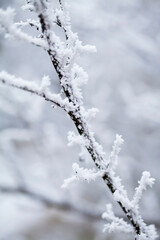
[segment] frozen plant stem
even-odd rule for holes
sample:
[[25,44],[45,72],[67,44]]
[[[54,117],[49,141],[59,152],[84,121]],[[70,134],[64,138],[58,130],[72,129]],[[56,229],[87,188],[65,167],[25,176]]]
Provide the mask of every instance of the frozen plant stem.
[[[151,236],[137,209],[133,208],[126,195],[124,202],[120,194],[116,195],[119,191],[116,179],[112,170],[109,165],[110,163],[105,158],[101,146],[96,141],[88,123],[85,113],[86,113],[83,103],[83,99],[80,86],[86,82],[87,76],[83,69],[76,64],[75,61],[76,55],[81,52],[87,51],[91,52],[95,50],[94,47],[88,45],[84,46],[82,44],[79,40],[77,34],[73,33],[71,29],[70,19],[65,5],[62,0],[59,0],[60,8],[52,10],[54,11],[52,12],[48,10],[52,9],[52,5],[49,1],[43,0],[29,0],[29,5],[33,11],[35,11],[39,19],[41,30],[41,39],[28,36],[16,27],[18,26],[13,23],[13,11],[7,10],[6,12],[0,9],[0,25],[5,31],[13,36],[24,40],[43,48],[48,52],[49,56],[59,78],[59,82],[66,98],[62,99],[61,95],[52,94],[48,87],[44,89],[40,88],[35,85],[20,79],[17,80],[15,77],[3,72],[0,73],[0,81],[5,84],[33,93],[40,96],[53,103],[59,107],[65,110],[73,121],[76,127],[78,132],[83,138],[85,142],[85,146],[93,160],[98,170],[103,171],[102,178],[110,190],[116,200],[126,215],[136,234],[135,239],[155,239],[155,237]],[[64,31],[65,41],[63,41],[57,36],[53,30],[57,24]],[[3,20],[5,13],[9,21]],[[9,13],[12,17],[9,18]]]

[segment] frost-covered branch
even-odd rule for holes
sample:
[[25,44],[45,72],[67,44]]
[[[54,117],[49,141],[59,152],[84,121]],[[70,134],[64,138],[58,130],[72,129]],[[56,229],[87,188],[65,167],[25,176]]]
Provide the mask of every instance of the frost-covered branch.
[[124,140],[123,141],[122,136],[117,134],[116,137],[115,141],[114,142],[113,149],[109,157],[109,168],[113,170],[115,169],[118,161],[118,155],[121,149],[121,145],[123,144]]
[[118,230],[120,231],[129,233],[133,233],[133,227],[122,219],[123,218],[116,217],[113,212],[112,206],[111,204],[107,204],[106,207],[106,211],[102,214],[102,218],[108,221],[110,221],[110,223],[105,224],[104,227],[103,231],[106,232],[104,231],[113,232]]
[[95,181],[97,178],[102,177],[104,172],[102,171],[97,171],[94,169],[88,169],[80,167],[79,166],[77,163],[74,163],[72,166],[73,171],[74,175],[69,178],[64,180],[64,185],[63,183],[62,188],[64,188],[68,187],[69,184],[75,181],[79,181],[79,180],[83,181],[87,181],[89,183],[91,181]]
[[11,75],[4,71],[3,71],[1,72],[0,73],[0,82],[2,82],[4,84],[29,92],[44,98],[45,100],[50,102],[57,106],[62,108],[67,111],[70,111],[68,110],[72,109],[72,104],[67,101],[69,100],[65,99],[62,99],[60,95],[61,94],[52,94],[49,90],[48,88],[50,84],[50,81],[48,77],[44,76],[42,80],[41,85],[39,86],[34,82],[24,80],[21,78],[16,78],[15,76]]
[[151,178],[150,173],[146,171],[144,171],[140,180],[138,183],[139,183],[139,186],[135,189],[135,193],[134,197],[132,201],[133,207],[137,207],[138,209],[138,205],[141,198],[142,198],[143,192],[144,191],[146,190],[147,186],[152,187],[153,183],[154,185],[155,179],[153,178]]
[[[112,229],[116,227],[120,229],[127,227],[130,232],[130,228],[134,229],[137,240],[153,240],[157,237],[156,232],[152,226],[147,226],[144,222],[138,210],[132,206],[138,203],[141,197],[143,189],[152,182],[149,177],[143,177],[134,197],[133,202],[129,200],[125,189],[120,178],[116,176],[115,169],[117,162],[121,144],[123,143],[121,136],[117,135],[114,143],[112,152],[108,160],[107,159],[102,147],[96,140],[89,124],[88,111],[86,111],[83,103],[82,86],[87,82],[88,78],[87,74],[76,62],[76,55],[82,52],[91,52],[95,51],[95,48],[89,45],[83,46],[76,33],[73,33],[71,28],[70,19],[66,5],[62,0],[59,0],[60,6],[54,10],[52,1],[42,0],[31,0],[29,3],[29,8],[36,13],[39,20],[41,39],[34,38],[27,35],[27,37],[13,22],[14,12],[10,9],[5,12],[1,9],[0,16],[1,26],[10,34],[26,40],[32,43],[42,47],[47,51],[59,78],[59,81],[62,91],[66,98],[62,99],[60,95],[52,94],[48,89],[48,80],[43,81],[40,87],[33,83],[18,79],[4,72],[0,72],[0,81],[5,84],[33,93],[40,96],[66,110],[76,127],[80,137],[74,139],[87,149],[96,167],[96,171],[82,168],[74,164],[73,169],[75,175],[64,184],[66,185],[73,180],[81,179],[85,179],[88,181],[95,179],[96,176],[101,176],[113,195],[114,199],[120,206],[130,222],[129,228],[122,219],[117,219],[109,208],[109,215],[103,215],[105,218],[108,217],[113,221]],[[64,40],[54,32],[55,25],[57,25],[63,29],[65,36],[65,40]],[[8,15],[8,19],[4,20],[2,19]],[[73,137],[71,140],[73,143]]]
[[19,39],[26,41],[34,45],[41,47],[45,49],[48,49],[48,44],[43,39],[35,37],[33,37],[26,33],[22,31],[21,30],[21,29],[16,26],[18,25],[13,22],[15,14],[15,13],[14,9],[8,8],[9,9],[5,10],[0,9],[0,28],[6,32],[7,33],[7,37],[9,36],[18,38]]
[[37,31],[38,30],[40,29],[40,25],[38,21],[32,19],[28,19],[25,21],[16,22],[15,25],[16,26],[20,28],[23,28],[27,26],[35,27]]

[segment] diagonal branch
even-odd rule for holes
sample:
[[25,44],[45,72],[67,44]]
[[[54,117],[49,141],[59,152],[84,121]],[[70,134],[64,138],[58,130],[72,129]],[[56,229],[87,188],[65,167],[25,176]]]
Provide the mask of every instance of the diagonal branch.
[[[57,63],[56,55],[52,55],[52,52],[48,52],[51,58],[53,64],[60,79],[60,84],[62,79],[66,79],[64,80],[68,83],[65,85],[61,84],[67,98],[72,102],[75,107],[76,105],[76,110],[68,112],[69,115],[73,121],[76,127],[79,134],[88,140],[88,145],[87,143],[86,148],[91,156],[95,164],[98,169],[105,169],[106,171],[102,178],[110,190],[113,195],[117,190],[117,182],[113,175],[109,171],[106,166],[107,162],[100,148],[101,146],[97,143],[83,114],[84,112],[84,107],[80,105],[79,99],[76,98],[74,94],[73,87],[70,76],[69,70],[66,77],[66,68],[68,71],[70,64],[70,60],[73,55],[69,56],[69,60],[63,70],[61,63],[58,61]],[[147,228],[145,224],[140,216],[130,205],[126,205],[124,201],[118,200],[118,197],[117,200],[115,199],[118,203],[129,220],[132,226],[134,227],[136,235],[137,240],[141,234],[146,236],[146,239],[148,239],[150,233],[148,233]],[[43,33],[46,34],[47,39],[47,34],[49,30],[45,21],[46,19],[46,15],[45,18],[42,12],[40,21],[42,28]],[[59,1],[62,12],[63,8],[62,1]],[[45,2],[41,0],[41,4]],[[62,29],[63,26],[61,22]],[[69,39],[67,37],[66,41]],[[73,48],[73,45],[70,47]],[[42,4],[41,7],[44,5]],[[69,33],[72,34],[72,32]]]
[[[42,35],[46,42],[48,47],[47,51],[51,59],[53,65],[57,73],[59,78],[60,84],[66,96],[67,100],[62,100],[60,95],[51,94],[47,89],[43,90],[36,85],[26,81],[17,79],[15,77],[5,73],[4,72],[0,74],[0,81],[11,86],[33,93],[42,97],[47,101],[49,101],[64,109],[72,119],[78,132],[87,142],[85,146],[91,156],[93,161],[98,169],[105,171],[102,177],[105,183],[108,187],[113,195],[115,202],[116,200],[129,220],[135,231],[136,235],[136,239],[141,239],[139,238],[145,237],[144,239],[149,240],[157,238],[155,232],[151,232],[149,228],[143,221],[139,213],[132,206],[128,198],[124,199],[124,197],[119,192],[119,181],[109,169],[107,164],[108,162],[105,158],[103,153],[102,148],[95,139],[87,120],[84,114],[85,110],[83,104],[77,96],[78,87],[75,87],[74,83],[76,76],[72,80],[73,60],[75,53],[73,49],[77,48],[80,41],[76,41],[78,37],[75,37],[73,43],[72,40],[69,46],[68,41],[74,35],[70,27],[70,22],[64,16],[64,22],[58,25],[64,29],[67,35],[66,42],[62,42],[55,34],[52,30],[52,26],[53,22],[49,18],[47,10],[47,1],[41,0],[33,0],[35,9],[35,11],[38,15],[41,26]],[[60,6],[62,13],[64,11],[62,2],[63,1],[59,0]],[[60,21],[62,19],[58,18]]]

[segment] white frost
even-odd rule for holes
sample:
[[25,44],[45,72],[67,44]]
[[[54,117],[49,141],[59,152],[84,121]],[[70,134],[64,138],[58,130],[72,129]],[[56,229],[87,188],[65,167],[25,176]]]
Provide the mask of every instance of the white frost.
[[133,231],[133,227],[122,219],[123,218],[116,217],[113,212],[113,209],[111,204],[107,204],[106,207],[106,211],[102,214],[102,218],[110,222],[110,223],[105,224],[103,230],[103,232],[108,231],[110,233],[116,231],[120,231],[130,233],[134,232]]
[[47,92],[45,91],[49,89],[48,88],[51,84],[51,82],[49,76],[44,75],[42,79],[41,86],[40,87],[40,91]]
[[44,49],[48,49],[48,45],[46,41],[40,38],[33,37],[24,32],[22,32],[20,28],[17,28],[17,25],[14,23],[13,22],[15,14],[15,13],[14,9],[8,8],[5,10],[0,9],[0,25],[1,29],[5,30],[7,34],[7,37],[11,36],[19,39],[24,40],[28,42],[37,46],[40,46],[44,48]]
[[72,145],[77,144],[83,147],[88,146],[89,142],[88,139],[85,139],[84,136],[75,134],[73,131],[69,131],[68,134],[68,146],[74,146]]
[[113,169],[114,170],[117,164],[118,160],[118,155],[121,149],[121,146],[124,142],[124,140],[123,140],[121,135],[116,134],[116,138],[114,142],[114,144],[112,148],[112,151],[109,157],[109,168]]
[[132,202],[133,207],[136,207],[138,204],[142,196],[144,190],[146,190],[147,186],[152,187],[153,183],[154,185],[155,179],[150,177],[150,173],[146,171],[145,170],[142,174],[142,176],[139,182],[138,181],[139,185],[135,190],[135,194],[133,199]]
[[[72,103],[71,105],[68,101],[68,99],[62,99],[60,94],[55,94],[51,93],[47,87],[49,86],[49,81],[48,77],[44,77],[42,82],[41,86],[39,86],[33,81],[27,81],[21,78],[18,78],[13,75],[6,73],[8,72],[2,71],[0,73],[0,80],[1,82],[6,84],[32,93],[43,97],[49,101],[50,101],[61,107],[66,109],[67,110],[72,109]],[[45,88],[45,92],[44,90]]]
[[72,168],[74,175],[69,178],[64,180],[64,185],[63,183],[62,188],[64,188],[68,187],[69,184],[76,180],[77,181],[81,180],[82,181],[87,181],[89,183],[90,181],[94,181],[98,178],[103,176],[104,172],[102,171],[97,171],[93,168],[94,169],[88,169],[80,167],[79,166],[77,163],[74,163],[72,166]]

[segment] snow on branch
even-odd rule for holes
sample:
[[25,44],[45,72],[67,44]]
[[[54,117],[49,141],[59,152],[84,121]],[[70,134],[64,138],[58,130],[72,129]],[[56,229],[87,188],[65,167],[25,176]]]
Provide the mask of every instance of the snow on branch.
[[73,33],[71,27],[71,22],[69,12],[69,7],[64,0],[59,0],[60,6],[60,8],[55,10],[55,14],[57,19],[57,24],[61,27],[63,28],[66,38],[67,42],[67,46],[74,49],[75,52],[87,52],[92,53],[96,52],[96,47],[91,45],[82,45],[82,42],[79,40],[78,35],[77,33]]
[[[118,231],[129,233],[134,233],[134,229],[132,225],[126,222],[123,218],[117,217],[114,215],[113,208],[111,204],[107,204],[106,207],[106,211],[102,214],[102,218],[106,220],[107,222],[108,223],[104,224],[103,232],[104,232],[108,231],[109,233],[113,232]],[[149,225],[147,226],[144,222],[140,214],[138,214],[133,216],[135,217],[133,218],[137,218],[139,222],[140,229],[140,233],[135,237],[135,240],[153,240],[157,238],[158,236],[154,225]]]
[[24,11],[27,10],[34,11],[34,7],[32,3],[30,3],[32,2],[28,0],[26,1],[27,3],[23,5],[22,5],[21,9]]
[[68,146],[74,146],[72,145],[77,144],[84,147],[85,145],[86,147],[89,143],[88,139],[85,139],[84,136],[75,134],[73,131],[69,131],[68,134]]
[[[92,47],[88,46],[84,47],[79,39],[77,34],[72,32],[70,20],[66,4],[60,1],[60,7],[55,9],[53,7],[53,3],[48,1],[41,0],[41,1],[34,0],[33,3],[34,10],[37,14],[41,25],[41,34],[48,44],[49,48],[48,52],[52,62],[59,77],[60,83],[65,94],[69,99],[69,101],[73,101],[74,105],[83,105],[82,98],[81,86],[87,82],[88,77],[85,71],[79,66],[75,62],[75,58],[77,54],[83,50],[90,51]],[[55,33],[54,29],[55,25],[55,21],[58,26],[62,28],[66,37],[65,36],[65,41]]]
[[86,111],[84,111],[84,115],[85,119],[89,122],[94,118],[95,118],[96,115],[99,111],[99,109],[95,108],[91,108]]
[[40,25],[39,22],[33,19],[28,19],[25,21],[16,22],[15,25],[16,26],[20,28],[23,28],[27,26],[35,27],[38,31],[40,29]]
[[109,159],[110,160],[106,161],[106,166],[107,170],[111,177],[114,185],[115,187],[114,193],[113,194],[115,201],[123,203],[126,208],[129,209],[130,207],[130,202],[127,195],[127,192],[122,184],[122,181],[120,177],[118,176],[116,176],[115,169],[118,162],[118,156],[120,152],[121,148],[122,143],[123,145],[124,140],[123,140],[121,135],[116,134],[116,138],[112,147],[112,151],[110,154]]
[[[105,158],[105,154],[102,147],[95,139],[94,134],[91,130],[89,123],[90,116],[95,114],[95,110],[86,112],[83,103],[83,99],[81,87],[87,82],[88,78],[86,73],[75,61],[76,56],[81,52],[95,51],[95,48],[89,45],[83,46],[78,37],[78,34],[72,32],[70,18],[66,4],[61,0],[59,0],[60,7],[55,9],[53,7],[53,1],[41,0],[30,0],[28,3],[28,8],[36,13],[39,20],[40,29],[39,27],[41,38],[35,38],[21,31],[21,27],[25,25],[21,22],[19,26],[13,23],[15,12],[9,8],[5,11],[0,9],[0,25],[7,33],[20,39],[23,39],[35,45],[43,47],[48,53],[59,78],[59,83],[66,98],[63,100],[60,94],[52,94],[49,89],[50,81],[49,77],[45,76],[43,78],[40,86],[33,82],[25,81],[21,78],[17,78],[5,72],[0,72],[0,81],[5,84],[24,90],[42,97],[47,101],[49,101],[62,108],[69,114],[75,125],[80,136],[70,133],[68,137],[71,145],[74,143],[78,143],[81,147],[86,148],[96,166],[96,169],[86,169],[80,166],[76,163],[73,164],[73,176],[70,178],[65,180],[62,187],[66,187],[75,180],[85,180],[89,182],[99,177],[103,178],[104,181],[113,195],[115,202],[116,200],[129,220],[132,227],[122,220],[114,216],[111,207],[107,207],[107,211],[103,214],[103,218],[107,218],[113,223],[105,226],[105,230],[109,229],[111,231],[118,229],[123,231],[125,230],[130,232],[134,229],[136,237],[136,240],[154,240],[157,236],[153,226],[147,226],[142,219],[137,208],[132,206],[137,206],[142,195],[143,190],[145,190],[147,185],[151,186],[154,181],[147,172],[144,173],[140,181],[139,186],[136,191],[133,201],[130,201],[124,188],[119,177],[115,175],[115,170],[117,163],[119,154],[123,140],[120,135],[116,135],[116,139],[114,142],[113,148],[108,160]],[[55,25],[61,27],[65,35],[65,40],[61,39],[61,36],[57,35],[54,30]]]
[[68,99],[62,99],[60,95],[61,94],[53,94],[49,91],[48,86],[49,88],[50,82],[49,77],[44,76],[42,79],[42,82],[40,86],[39,86],[34,82],[24,80],[21,78],[16,78],[15,76],[11,75],[4,71],[1,71],[0,74],[0,81],[4,84],[20,89],[24,90],[31,93],[35,94],[44,98],[45,100],[50,102],[61,108],[65,109],[67,111],[71,109],[72,109],[72,104],[68,102]]
[[65,52],[65,49],[64,44],[60,37],[57,35],[53,29],[54,29],[56,20],[56,16],[54,11],[53,4],[54,3],[42,0],[33,0],[33,6],[34,10],[37,14],[41,27],[41,35],[43,39],[45,39],[48,45],[49,50],[52,57],[54,56],[58,62],[61,63],[62,61],[63,52]]
[[82,67],[81,68],[78,64],[74,64],[72,68],[71,69],[71,82],[75,96],[80,100],[84,99],[83,98],[82,94],[81,87],[82,86],[87,83],[88,79],[88,74],[84,71]]
[[75,181],[79,181],[79,180],[83,181],[87,181],[89,183],[90,181],[94,181],[98,178],[103,176],[104,172],[99,170],[97,171],[94,169],[88,169],[80,167],[79,166],[77,163],[74,163],[72,166],[72,168],[74,175],[73,175],[69,178],[64,180],[64,182],[62,186],[62,188],[64,188],[68,187],[69,184]]
[[154,185],[155,179],[150,177],[150,173],[146,171],[145,170],[142,174],[142,176],[139,182],[138,181],[139,185],[135,190],[135,194],[133,198],[132,203],[133,207],[138,207],[139,202],[142,197],[144,189],[145,191],[147,187],[147,186],[152,187],[153,183]]
[[108,169],[108,173],[109,175],[112,179],[113,184],[115,188],[113,191],[113,196],[115,201],[122,205],[125,210],[125,212],[127,216],[132,224],[132,225],[125,222],[123,219],[115,217],[115,216],[112,210],[112,206],[111,205],[107,205],[107,210],[102,216],[102,218],[106,219],[106,220],[111,222],[104,225],[104,231],[108,231],[111,232],[117,230],[129,232],[133,232],[134,227],[137,231],[137,235],[135,237],[136,240],[153,240],[157,238],[157,234],[154,225],[151,225],[147,226],[143,220],[140,214],[139,209],[139,202],[142,196],[144,190],[146,190],[147,186],[153,187],[152,186],[154,183],[154,179],[150,177],[150,173],[145,171],[142,175],[141,179],[139,182],[139,186],[135,189],[135,194],[132,201],[130,201],[128,197],[127,192],[124,188],[124,186],[122,185],[120,177],[115,175],[115,170],[114,170],[117,163],[118,155],[120,151],[120,147],[123,142],[123,140],[120,135],[116,135],[116,139],[114,142],[113,149],[110,155],[109,160],[109,164],[113,163],[112,164]]
[[108,231],[109,233],[117,231],[125,232],[129,233],[133,233],[133,227],[121,218],[115,216],[113,212],[113,208],[111,204],[107,204],[106,207],[106,211],[102,214],[102,218],[110,222],[110,223],[105,224],[103,230],[103,232]]
[[22,32],[20,28],[17,27],[17,23],[16,25],[13,21],[14,21],[15,12],[14,9],[8,8],[5,10],[0,9],[0,26],[2,30],[3,30],[8,34],[5,36],[9,37],[10,36],[15,37],[19,39],[24,40],[32,44],[43,48],[47,50],[48,49],[48,45],[46,41],[42,39],[34,37],[31,36],[26,33]]
[[155,240],[158,236],[158,234],[157,234],[155,226],[152,224],[147,226],[143,221],[142,219],[142,227],[144,231],[145,232],[141,232],[141,234],[137,236],[137,240]]
[[78,145],[80,147],[79,158],[80,161],[88,161],[88,157],[86,149],[86,146],[89,146],[89,143],[88,138],[87,140],[84,136],[76,134],[72,131],[69,131],[68,134],[68,146],[70,147],[74,145]]
[[118,156],[120,152],[121,148],[121,146],[124,142],[124,139],[123,141],[122,136],[117,134],[116,137],[115,142],[114,140],[114,144],[112,148],[112,151],[109,157],[109,169],[110,167],[113,171],[115,169],[118,161]]

